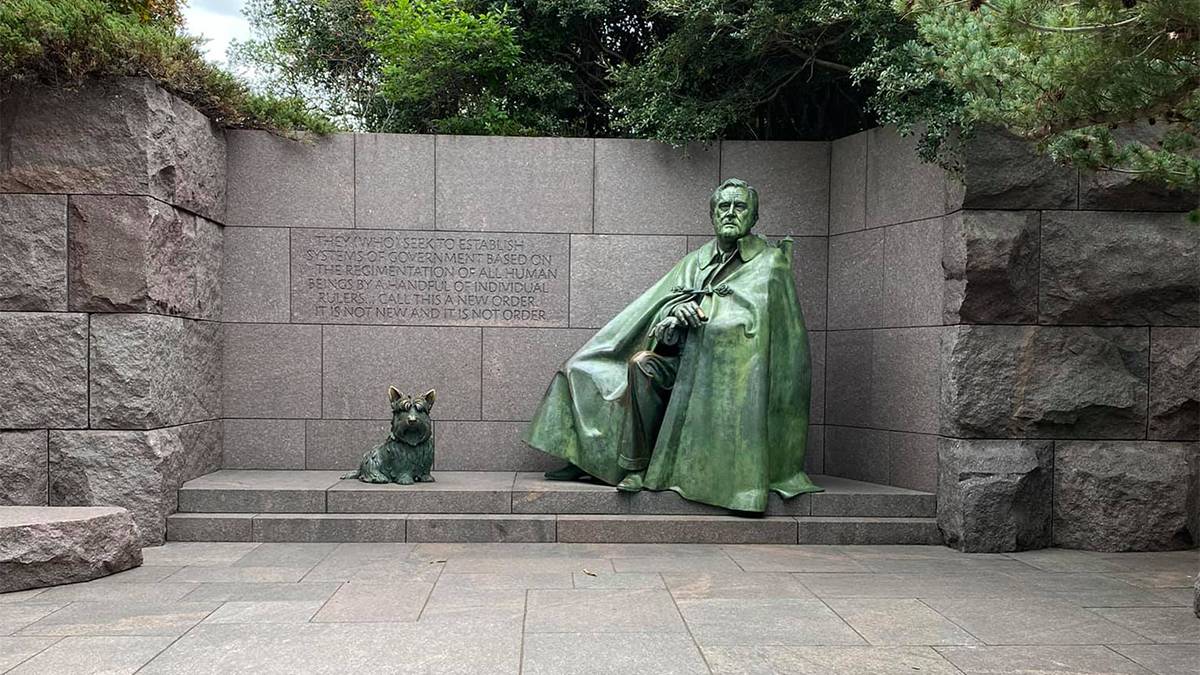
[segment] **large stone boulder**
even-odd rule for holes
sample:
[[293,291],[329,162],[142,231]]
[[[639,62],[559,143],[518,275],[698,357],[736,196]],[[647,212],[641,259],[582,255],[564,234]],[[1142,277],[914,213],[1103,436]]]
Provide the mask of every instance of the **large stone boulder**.
[[69,306],[74,311],[151,312],[217,320],[220,314],[221,230],[217,224],[148,197],[110,196],[73,196],[70,202],[68,268],[70,283]]
[[0,195],[0,235],[4,239],[0,250],[0,310],[35,311],[61,311],[67,309],[66,246],[67,230],[66,215],[67,197],[58,195]]
[[90,580],[142,565],[141,537],[131,515],[125,509],[108,507],[36,507],[4,506],[0,508],[0,593]]
[[51,431],[49,440],[50,486],[50,504],[55,505],[110,505],[124,507],[131,512],[141,531],[143,545],[158,545],[164,542],[166,516],[177,509],[177,490],[185,481],[219,469],[221,462],[221,422],[204,422],[147,431]]
[[91,318],[90,415],[92,429],[141,429],[162,427],[215,419],[221,417],[220,360],[220,323],[146,314],[96,314]]
[[939,438],[937,520],[946,544],[967,552],[1000,552],[1044,548],[1051,542],[1051,522],[1053,454],[1051,441],[968,440]]
[[943,319],[946,324],[969,323],[1037,323],[1039,245],[1039,213],[1034,211],[960,211],[945,218],[943,228],[942,265],[946,278],[943,296]]
[[1149,336],[1145,328],[1002,326],[955,326],[944,329],[941,348],[941,431],[945,436],[999,438],[1029,437],[1052,438],[1144,438],[1147,421]]
[[1200,328],[1167,327],[1163,328],[1156,327],[1151,329],[1150,377],[1150,400],[1149,407],[1150,421],[1149,438],[1157,440],[1200,440]]
[[0,192],[23,193],[149,195],[220,222],[224,215],[226,150],[223,131],[191,106],[144,78],[103,78],[72,90],[36,87],[8,92],[0,112],[0,156],[5,157],[0,172]]
[[1054,545],[1066,548],[1109,551],[1147,551],[1191,548],[1200,538],[1192,512],[1195,507],[1197,453],[1200,444],[1141,441],[1074,441],[1057,443],[1054,476]]
[[26,312],[0,312],[0,429],[67,428],[87,428],[88,369],[87,357],[88,319],[86,314]]
[[1044,324],[1076,324],[1169,325],[1200,326],[1200,237],[1196,226],[1182,213],[1047,212],[1042,214],[1040,307],[1040,322]]
[[47,434],[45,430],[28,431],[0,431],[0,506],[9,505],[45,506],[47,502],[48,473]]

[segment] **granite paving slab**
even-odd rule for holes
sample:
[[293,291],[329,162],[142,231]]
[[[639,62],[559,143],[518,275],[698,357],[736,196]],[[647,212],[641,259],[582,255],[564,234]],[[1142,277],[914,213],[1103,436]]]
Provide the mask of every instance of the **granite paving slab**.
[[57,642],[60,638],[46,637],[0,637],[0,672],[5,672]]
[[157,636],[99,636],[74,636],[65,638],[9,671],[7,675],[31,675],[68,674],[75,675],[133,673],[171,644],[174,638]]
[[223,603],[220,608],[204,619],[203,624],[222,623],[255,624],[298,623],[308,623],[324,605],[326,601],[313,601],[233,601]]
[[679,609],[692,635],[701,647],[718,646],[783,645],[860,645],[866,642],[824,603],[818,600],[783,598],[732,599],[726,598],[699,599],[677,600]]
[[527,590],[523,589],[470,589],[436,586],[430,595],[421,613],[419,620],[423,623],[443,623],[452,624],[482,620],[490,622],[522,622],[525,614]]
[[58,636],[81,635],[106,635],[179,636],[186,632],[218,608],[218,603],[153,601],[112,603],[111,602],[73,602],[65,607],[27,626],[20,631],[20,635]]
[[803,647],[791,646],[705,647],[702,652],[715,675],[746,675],[762,673],[785,673],[791,675],[909,675],[920,672],[929,675],[960,675],[960,671],[929,647],[884,647],[830,646]]
[[39,600],[35,603],[7,604],[0,606],[0,636],[11,635],[15,634],[23,628],[53,613],[66,606],[68,602],[43,602]]
[[1140,608],[1099,608],[1091,611],[1110,621],[1157,643],[1177,643],[1200,644],[1200,622],[1190,607]]
[[724,551],[746,572],[831,572],[844,573],[869,571],[866,566],[837,547],[799,545],[797,546],[725,546]]
[[938,647],[937,651],[965,674],[1010,673],[1014,672],[1056,674],[1078,673],[1133,674],[1145,675],[1148,671],[1134,662],[1103,646],[1095,645],[1076,645],[1072,646],[1026,646]]
[[312,619],[313,623],[405,622],[417,620],[433,587],[433,583],[423,582],[386,583],[371,582],[367,583],[346,583],[341,586]]
[[1068,645],[1114,643],[1133,644],[1149,642],[1145,638],[1092,612],[1061,601],[1036,598],[991,598],[986,603],[970,598],[923,598],[926,604],[988,645]]
[[683,573],[674,572],[661,574],[662,579],[676,600],[716,598],[736,599],[779,598],[791,598],[817,600],[816,596],[799,582],[794,576],[780,572],[730,573]]
[[706,675],[710,672],[697,646],[688,636],[657,633],[545,633],[526,635],[523,648],[522,673],[529,675],[611,674],[618,675],[640,672],[662,675]]
[[1195,675],[1196,665],[1200,658],[1200,648],[1195,645],[1173,644],[1171,645],[1109,645],[1110,649],[1130,659],[1141,666],[1159,675]]
[[933,610],[918,599],[829,599],[824,602],[871,645],[888,646],[939,645],[970,645],[981,644],[974,637]]
[[608,633],[674,633],[685,634],[687,630],[670,594],[663,590],[653,589],[577,589],[573,590],[529,590],[525,627],[526,633],[572,633],[585,632]]
[[187,601],[204,602],[220,602],[305,601],[326,601],[340,588],[340,583],[327,583],[303,581],[299,583],[273,582],[219,582],[197,583],[195,589],[183,599]]

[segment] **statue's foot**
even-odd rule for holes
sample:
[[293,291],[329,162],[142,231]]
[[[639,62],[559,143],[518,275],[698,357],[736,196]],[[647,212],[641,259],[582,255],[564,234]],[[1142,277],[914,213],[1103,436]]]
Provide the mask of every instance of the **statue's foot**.
[[565,466],[559,469],[545,472],[544,476],[547,480],[562,481],[571,481],[578,480],[587,476],[588,474],[574,464],[568,462]]
[[632,472],[626,475],[624,479],[616,486],[619,491],[628,492],[640,492],[643,488],[643,482],[644,472]]

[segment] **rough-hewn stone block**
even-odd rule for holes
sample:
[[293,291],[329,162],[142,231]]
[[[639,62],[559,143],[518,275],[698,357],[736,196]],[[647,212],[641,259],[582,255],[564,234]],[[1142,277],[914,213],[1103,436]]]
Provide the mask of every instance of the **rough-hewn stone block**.
[[221,415],[221,366],[220,323],[144,314],[98,314],[91,317],[90,403],[91,427],[102,429],[144,429],[217,419]]
[[483,335],[483,418],[490,420],[531,420],[553,375],[575,351],[579,349],[595,332],[590,329],[485,329]]
[[868,231],[832,236],[829,243],[829,282],[827,317],[827,324],[830,329],[865,328],[883,326],[884,282],[884,232],[881,228]]
[[0,505],[46,506],[47,502],[48,460],[47,432],[43,430],[29,431],[0,431]]
[[217,224],[148,197],[108,196],[85,196],[71,196],[69,203],[69,306],[75,311],[134,311],[181,315],[198,318],[219,318],[221,231]]
[[[1170,188],[1158,181],[1144,179],[1136,174],[1128,172],[1104,171],[1099,172],[1081,171],[1079,178],[1079,208],[1084,209],[1127,211],[1190,211],[1200,205],[1200,192]],[[1142,122],[1134,126],[1124,126],[1114,131],[1113,135],[1119,144],[1137,140],[1152,147],[1161,142],[1163,134],[1170,128],[1165,125],[1151,126]]]
[[1042,214],[1040,308],[1040,323],[1101,324],[1200,325],[1200,237],[1195,226],[1181,213],[1047,212]]
[[665,234],[710,234],[712,230],[708,199],[719,183],[719,148],[696,143],[679,149],[646,140],[598,139],[596,143],[595,170],[595,233]]
[[1158,440],[1200,440],[1200,328],[1151,328],[1150,353],[1150,401],[1149,406],[1150,422],[1149,437]]
[[320,326],[244,324],[225,324],[223,332],[222,350],[223,394],[223,414],[228,417],[294,418],[317,418],[321,416],[321,367],[322,351]]
[[576,235],[571,237],[571,276],[570,327],[598,328],[602,326],[667,273],[686,253],[687,237],[646,236]]
[[233,227],[223,230],[224,256],[221,269],[222,313],[222,321],[280,323],[290,322],[290,231],[282,228],[267,228]]
[[761,234],[822,236],[828,234],[830,173],[830,144],[825,142],[761,141],[723,141],[721,145],[721,179],[738,178],[746,181],[760,192],[759,219],[756,230]]
[[354,135],[354,187],[355,227],[390,229],[434,229],[434,136],[430,135],[369,133]]
[[86,581],[142,565],[141,542],[137,526],[126,509],[107,507],[79,508],[0,506],[0,593]]
[[942,265],[945,276],[943,295],[942,319],[946,323],[1033,323],[1037,322],[1040,237],[1040,216],[1038,212],[977,211],[962,211],[943,218]]
[[1133,442],[1125,441],[1075,441],[1056,443],[1054,478],[1054,513],[1053,542],[1055,546],[1110,551],[1136,551],[1182,549],[1194,546],[1200,534],[1189,530],[1189,508],[1195,508],[1197,481],[1195,469],[1200,447],[1194,443]]
[[111,505],[124,507],[131,512],[140,529],[143,545],[158,545],[164,541],[167,515],[176,510],[178,489],[185,481],[219,469],[221,461],[221,426],[218,421],[193,424],[147,431],[50,431],[50,503],[56,506]]
[[0,174],[0,192],[149,195],[221,222],[225,207],[226,163],[224,132],[198,111],[145,78],[101,78],[74,89],[34,88],[7,95],[0,122],[5,131],[0,146],[5,162]]
[[88,318],[85,314],[0,312],[0,400],[0,428],[81,428],[87,426],[87,367]]
[[290,140],[266,131],[246,130],[228,131],[228,206],[225,224],[241,226],[274,227],[349,228],[354,226],[354,134],[336,134],[302,140]]
[[593,139],[462,136],[439,136],[437,140],[437,230],[587,233],[592,230],[593,165],[594,143]]
[[1018,441],[966,440],[943,438],[939,440],[938,474],[938,523],[947,545],[969,552],[999,552],[1040,548],[1050,545],[1054,458],[1052,441]]
[[831,145],[830,200],[830,214],[829,231],[830,235],[860,230],[866,227],[866,190],[867,138],[869,131],[856,134],[833,141]]
[[235,419],[224,419],[223,424],[223,456],[222,469],[258,469],[301,470],[306,469],[305,420]]
[[941,348],[941,430],[944,435],[961,437],[1144,438],[1146,431],[1149,336],[1145,328],[994,326],[957,326],[944,329]]
[[866,225],[870,227],[914,221],[942,215],[951,209],[947,209],[948,188],[951,180],[940,167],[920,161],[916,151],[917,136],[900,137],[893,128],[877,128],[868,131],[868,154],[866,188]]
[[4,245],[0,247],[0,310],[41,311],[59,311],[67,309],[66,238],[66,197],[53,195],[0,195],[0,230],[3,234]]
[[882,325],[890,327],[909,326],[929,326],[941,324],[944,273],[941,254],[942,218],[932,219],[897,225],[885,228],[883,257],[884,263],[883,300],[881,310]]
[[436,388],[438,398],[430,413],[434,419],[479,419],[481,406],[480,371],[482,335],[478,328],[449,328],[330,326],[324,329],[322,395],[324,418],[367,419],[391,416],[387,393],[391,385],[412,396]]
[[[1045,155],[1037,152],[1033,144],[998,129],[979,129],[966,140],[962,149],[963,181],[961,188],[961,204],[962,208],[985,209],[989,208],[1010,209],[1075,208],[1077,195],[1077,175],[1075,170],[1058,164]],[[948,212],[959,205],[951,204]]]

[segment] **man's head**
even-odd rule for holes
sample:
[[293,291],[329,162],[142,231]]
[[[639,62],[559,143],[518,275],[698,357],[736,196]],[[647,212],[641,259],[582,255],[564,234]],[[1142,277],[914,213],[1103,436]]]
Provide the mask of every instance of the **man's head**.
[[758,213],[758,192],[744,181],[739,179],[727,179],[715,190],[710,198],[710,212],[716,237],[728,241],[733,241],[746,236],[757,221]]

